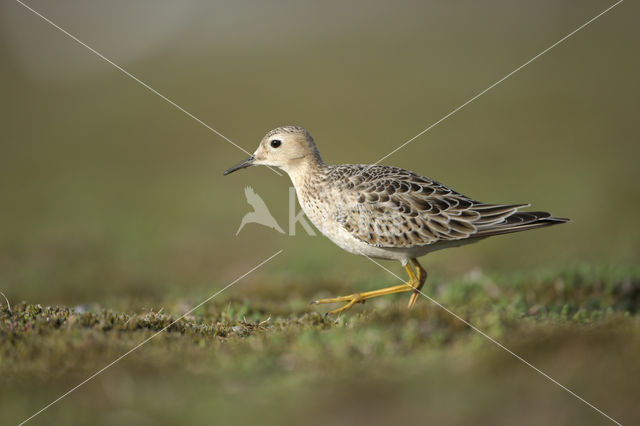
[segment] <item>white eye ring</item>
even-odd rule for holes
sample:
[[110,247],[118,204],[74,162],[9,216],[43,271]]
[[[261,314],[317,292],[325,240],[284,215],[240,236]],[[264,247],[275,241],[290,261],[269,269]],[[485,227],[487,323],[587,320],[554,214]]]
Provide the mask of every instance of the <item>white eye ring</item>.
[[276,148],[277,148],[281,145],[282,141],[278,139],[272,139],[270,143],[271,147]]

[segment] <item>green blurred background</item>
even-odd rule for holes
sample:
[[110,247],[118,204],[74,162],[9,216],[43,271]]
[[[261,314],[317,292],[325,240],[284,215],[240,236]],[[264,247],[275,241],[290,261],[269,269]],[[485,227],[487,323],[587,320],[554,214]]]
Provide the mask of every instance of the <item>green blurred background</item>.
[[[237,285],[251,287],[289,285],[314,286],[310,294],[337,280],[355,291],[371,280],[384,281],[390,276],[365,259],[347,254],[322,237],[309,237],[299,226],[295,238],[252,223],[235,236],[242,217],[249,209],[243,189],[252,185],[284,229],[288,229],[288,179],[258,167],[224,177],[221,172],[247,156],[12,0],[0,4],[1,99],[2,135],[0,142],[0,289],[12,301],[62,305],[95,304],[108,307],[150,305],[174,298],[201,299],[282,248],[284,253]],[[252,153],[265,132],[280,125],[299,124],[311,131],[327,163],[372,163],[612,4],[606,1],[447,1],[353,2],[57,1],[31,0],[28,4]],[[427,256],[423,262],[435,279],[446,280],[477,270],[510,273],[582,263],[636,265],[640,251],[640,227],[636,226],[640,180],[637,118],[640,107],[638,6],[628,0],[386,160],[390,164],[416,171],[484,202],[529,203],[535,208],[573,219],[570,224],[529,233],[507,236]],[[384,264],[400,273],[398,264]],[[233,297],[233,288],[220,298]]]

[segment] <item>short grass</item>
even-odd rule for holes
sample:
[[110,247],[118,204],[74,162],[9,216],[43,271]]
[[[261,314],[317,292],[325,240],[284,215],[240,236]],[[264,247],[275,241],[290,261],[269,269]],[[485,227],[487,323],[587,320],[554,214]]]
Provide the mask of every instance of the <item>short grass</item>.
[[[358,307],[337,318],[322,316],[322,308],[308,306],[308,301],[319,295],[292,282],[281,286],[258,285],[248,289],[232,289],[174,323],[192,302],[170,299],[162,309],[132,309],[123,303],[120,310],[88,305],[72,307],[19,303],[0,309],[0,409],[6,425],[19,422],[150,336],[154,338],[33,420],[35,424],[85,424],[99,418],[103,424],[173,424],[177,423],[254,424],[387,424],[391,422],[449,424],[607,424],[607,419],[424,298],[410,313],[405,307],[407,295],[385,297]],[[635,424],[640,418],[637,408],[640,343],[640,270],[636,267],[584,266],[497,276],[475,272],[453,282],[430,280],[425,292],[622,423]],[[327,283],[323,292],[349,292],[347,288]]]

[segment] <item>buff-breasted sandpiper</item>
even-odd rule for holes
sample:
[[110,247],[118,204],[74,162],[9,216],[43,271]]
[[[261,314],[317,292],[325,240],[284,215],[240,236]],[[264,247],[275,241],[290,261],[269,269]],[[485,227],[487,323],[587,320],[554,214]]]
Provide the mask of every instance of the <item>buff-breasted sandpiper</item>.
[[550,213],[541,211],[523,212],[518,210],[530,204],[492,204],[476,201],[453,190],[431,179],[400,168],[380,165],[327,165],[322,160],[313,138],[303,127],[285,126],[273,130],[265,135],[254,154],[247,159],[225,171],[224,175],[254,165],[277,167],[288,173],[295,188],[299,202],[305,214],[320,231],[341,248],[351,253],[375,258],[401,261],[410,279],[406,283],[378,290],[319,300],[312,303],[347,303],[328,313],[336,314],[370,298],[402,292],[412,292],[408,306],[413,308],[427,277],[426,271],[416,259],[435,250],[472,243],[487,237],[565,223],[568,219],[552,217]]

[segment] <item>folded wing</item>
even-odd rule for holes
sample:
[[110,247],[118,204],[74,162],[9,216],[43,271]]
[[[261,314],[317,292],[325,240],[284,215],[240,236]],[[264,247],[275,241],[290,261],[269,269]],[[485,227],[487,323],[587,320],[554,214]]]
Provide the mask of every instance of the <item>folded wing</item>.
[[360,240],[377,247],[412,247],[433,244],[437,242],[479,238],[531,229],[566,222],[567,219],[555,218],[546,212],[523,212],[517,211],[529,204],[503,205],[482,203],[460,194],[433,180],[402,169],[384,166],[344,165],[334,167],[331,172],[333,182],[338,182],[343,199],[341,205],[346,206],[337,212],[337,219],[344,229]]

